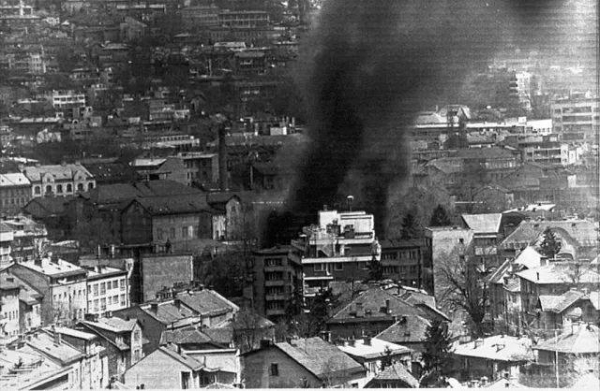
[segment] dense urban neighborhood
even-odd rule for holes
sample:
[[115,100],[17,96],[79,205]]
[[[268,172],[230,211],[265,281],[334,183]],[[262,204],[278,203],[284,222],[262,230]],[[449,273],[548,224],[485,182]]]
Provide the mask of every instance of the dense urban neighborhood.
[[[534,5],[514,17],[508,1],[438,3],[425,9],[388,0],[0,0],[0,389],[379,388],[600,388],[599,140],[598,5],[592,0],[564,0],[562,7]],[[560,19],[557,23],[527,17],[538,13]],[[509,32],[497,15],[514,18]]]

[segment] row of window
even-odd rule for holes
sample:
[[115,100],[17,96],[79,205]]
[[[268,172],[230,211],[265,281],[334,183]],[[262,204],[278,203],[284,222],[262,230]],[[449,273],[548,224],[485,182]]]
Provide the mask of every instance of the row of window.
[[[72,184],[68,184],[63,188],[62,184],[58,184],[60,185],[56,185],[56,194],[68,193],[73,193],[73,188]],[[41,194],[41,186],[34,186],[34,194],[39,195]],[[45,187],[45,192],[50,193],[54,192],[53,188],[50,184]],[[85,191],[85,186],[80,182],[77,186],[77,191]],[[87,190],[92,190],[94,187],[94,183],[90,182],[87,187]]]
[[410,250],[412,251],[394,252],[386,252],[382,253],[382,259],[385,260],[408,259],[412,259],[410,260],[418,259],[419,253],[418,255],[418,250]]
[[88,286],[88,294],[92,293],[93,290],[93,296],[105,295],[108,290],[120,289],[120,291],[126,291],[126,281],[123,277],[122,279],[105,282],[97,283]]
[[23,197],[17,197],[19,198],[1,199],[0,200],[0,206],[19,205],[23,205],[27,203],[28,199],[29,198]]
[[96,313],[100,311],[106,311],[108,305],[115,305],[120,304],[120,306],[125,307],[126,305],[126,295],[124,294],[119,295],[109,296],[108,298],[94,299],[92,303],[92,301],[88,301],[88,307],[94,309],[92,310]]
[[[167,239],[177,239],[177,231],[175,227],[172,227],[168,229],[157,228],[157,232],[158,236],[158,240],[163,241]],[[180,234],[180,239],[188,239],[197,238],[199,235],[199,228],[192,226],[181,227]]]

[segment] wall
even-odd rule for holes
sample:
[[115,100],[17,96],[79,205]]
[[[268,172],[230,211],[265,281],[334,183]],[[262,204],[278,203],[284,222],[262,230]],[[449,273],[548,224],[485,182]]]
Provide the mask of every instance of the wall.
[[[129,307],[128,282],[126,276],[126,272],[115,276],[111,276],[103,278],[97,278],[87,282],[88,301],[87,302],[87,313],[94,314],[102,314],[107,311],[114,311],[123,308]],[[102,294],[102,285],[105,285],[104,294]],[[113,301],[116,295],[117,301]],[[102,303],[104,300],[104,307]]]
[[[191,372],[189,368],[179,363],[174,359],[168,356],[160,350],[157,350],[126,372],[124,377],[125,383],[128,387],[135,388],[142,384],[148,389],[182,389],[181,378],[181,372],[187,372]],[[190,374],[190,382],[192,382],[192,375]]]
[[170,287],[179,282],[188,283],[193,280],[193,276],[192,255],[145,255],[140,258],[142,283],[143,302],[156,299],[156,292],[160,290],[164,287]]
[[5,337],[16,337],[20,332],[20,326],[19,322],[20,316],[20,309],[18,295],[19,297],[19,288],[13,289],[4,289],[0,290],[0,295],[1,305],[0,320],[4,326],[0,332],[0,338]]
[[[246,388],[299,388],[303,386],[303,378],[306,379],[308,388],[318,388],[322,386],[322,382],[318,378],[294,361],[288,356],[275,347],[271,347],[254,353],[251,353],[243,357],[242,363],[243,367],[243,373]],[[271,363],[278,363],[278,368],[279,376],[272,376],[269,374]]]

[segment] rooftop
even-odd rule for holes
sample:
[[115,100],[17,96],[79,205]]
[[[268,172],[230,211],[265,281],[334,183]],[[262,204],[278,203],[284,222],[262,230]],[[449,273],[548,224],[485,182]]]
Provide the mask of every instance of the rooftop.
[[0,187],[28,186],[32,185],[28,178],[21,173],[7,173],[5,174],[0,174]]
[[408,385],[413,388],[418,388],[419,382],[405,367],[402,363],[396,362],[386,368],[375,376],[374,380],[387,381],[402,381]]
[[525,221],[521,222],[517,228],[500,244],[505,248],[514,243],[527,243],[531,244],[537,240],[546,228],[563,230],[566,233],[581,246],[597,246],[598,224],[587,220],[570,220],[560,221],[556,220],[534,221]]
[[515,274],[519,277],[537,284],[598,284],[600,281],[600,275],[593,266],[571,262],[554,262],[554,263],[536,268],[524,270]]
[[599,334],[599,330],[597,326],[582,324],[576,324],[570,329],[568,329],[562,334],[539,343],[533,349],[550,351],[571,354],[578,354],[593,353],[598,354],[600,351]]
[[431,325],[430,321],[418,315],[408,315],[403,317],[391,326],[377,335],[378,339],[395,343],[416,343],[423,342],[426,338],[427,328]]
[[374,359],[385,356],[388,348],[390,350],[392,355],[407,354],[411,354],[412,349],[377,338],[360,338],[355,340],[353,344],[344,344],[344,346],[338,346],[339,349],[348,354],[355,357],[360,357],[366,359]]
[[47,175],[52,176],[54,180],[68,179],[66,180],[79,179],[91,179],[92,175],[85,167],[80,164],[62,164],[60,165],[51,165],[31,166],[25,167],[23,173],[30,181],[35,182],[41,181],[43,177]]
[[464,343],[458,341],[453,344],[453,355],[479,358],[497,361],[513,362],[518,361],[529,361],[534,359],[534,355],[531,349],[531,340],[528,338],[520,338],[503,335],[498,335],[480,339]]
[[53,261],[50,257],[47,257],[36,260],[31,260],[17,264],[27,268],[47,276],[56,277],[79,274],[86,275],[87,271],[81,268],[61,259],[57,259]]
[[502,217],[502,213],[490,213],[488,214],[463,214],[462,218],[468,227],[473,230],[475,234],[489,234],[491,233],[496,234],[500,232],[500,225]]

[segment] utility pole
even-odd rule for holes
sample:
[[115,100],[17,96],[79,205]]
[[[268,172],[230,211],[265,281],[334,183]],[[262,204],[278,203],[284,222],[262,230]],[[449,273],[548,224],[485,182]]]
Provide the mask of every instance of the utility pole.
[[556,388],[559,388],[559,370],[558,357],[559,359],[558,350],[558,336],[556,328],[554,331],[555,337],[555,343],[556,347],[555,352],[555,368],[556,384]]

